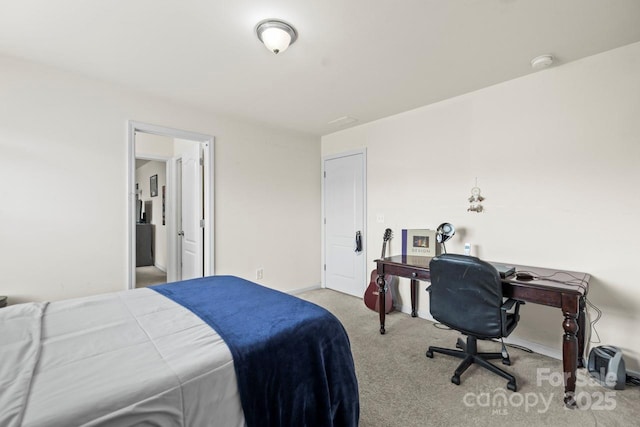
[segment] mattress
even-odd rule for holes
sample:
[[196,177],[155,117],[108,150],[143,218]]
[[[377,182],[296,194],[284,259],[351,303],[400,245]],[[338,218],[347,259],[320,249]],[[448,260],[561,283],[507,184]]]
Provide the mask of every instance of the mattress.
[[0,346],[0,425],[8,427],[19,426],[87,426],[106,425],[123,426],[144,425],[167,426],[245,426],[231,352],[219,334],[187,309],[149,288],[49,303],[33,303],[10,306],[0,311],[0,320],[4,345]]
[[314,304],[233,276],[213,276],[146,288],[56,302],[20,304],[0,310],[0,327],[3,343],[0,350],[0,427],[32,426],[61,427],[78,426],[268,426],[357,426],[359,415],[358,387],[348,337],[342,325],[331,313]]

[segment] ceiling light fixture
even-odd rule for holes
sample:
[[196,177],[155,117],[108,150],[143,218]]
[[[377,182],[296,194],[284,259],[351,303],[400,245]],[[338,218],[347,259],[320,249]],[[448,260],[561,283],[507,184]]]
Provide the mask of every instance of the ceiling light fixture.
[[532,68],[537,70],[545,68],[549,66],[553,63],[553,56],[549,54],[544,54],[546,55],[541,55],[532,59],[531,64]]
[[297,32],[294,27],[281,20],[267,19],[258,23],[256,27],[256,33],[261,42],[271,51],[276,54],[283,52],[292,44],[297,40]]

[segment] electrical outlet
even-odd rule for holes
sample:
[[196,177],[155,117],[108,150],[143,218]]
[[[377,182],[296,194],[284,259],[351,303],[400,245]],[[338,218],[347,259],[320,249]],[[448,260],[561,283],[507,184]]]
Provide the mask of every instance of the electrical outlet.
[[385,219],[384,218],[384,214],[378,213],[376,219],[377,219],[377,223],[384,223]]
[[256,270],[256,279],[259,280],[263,279],[263,270],[264,269],[260,268]]

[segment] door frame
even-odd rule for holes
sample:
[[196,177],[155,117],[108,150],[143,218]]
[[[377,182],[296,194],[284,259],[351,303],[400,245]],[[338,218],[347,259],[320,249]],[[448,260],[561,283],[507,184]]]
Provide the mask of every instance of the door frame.
[[167,282],[180,280],[182,276],[181,256],[182,250],[182,238],[178,237],[179,228],[182,218],[182,187],[182,169],[181,165],[182,157],[172,157],[168,162],[167,179],[174,188],[170,195],[171,216],[170,221],[172,234],[171,239],[167,238],[168,256],[174,264],[172,271],[172,275],[167,275]]
[[[321,237],[322,241],[321,272],[322,278],[321,287],[326,289],[326,226],[325,195],[325,178],[326,174],[325,165],[326,161],[361,154],[363,163],[362,177],[363,189],[363,256],[365,261],[363,265],[363,275],[365,282],[368,276],[367,272],[368,261],[367,250],[368,236],[367,232],[368,228],[367,213],[367,151],[365,146],[363,148],[351,150],[344,152],[327,155],[322,157],[322,163],[321,180],[322,184],[321,189],[321,223],[322,233]],[[363,296],[366,289],[367,284],[363,282]]]
[[[204,240],[203,244],[204,260],[204,276],[215,274],[215,259],[214,244],[215,240],[214,211],[214,137],[209,135],[145,123],[131,120],[127,120],[128,157],[128,201],[126,214],[128,229],[128,277],[126,289],[134,289],[136,281],[135,255],[136,251],[136,224],[135,219],[136,213],[135,198],[136,194],[135,189],[135,133],[139,132],[199,142],[203,149],[203,172]],[[169,167],[167,179],[168,186],[172,182],[174,173],[173,168]],[[176,250],[169,245],[170,240],[168,235],[168,254],[167,261],[172,262],[171,252]],[[171,206],[175,206],[170,192],[167,202]]]

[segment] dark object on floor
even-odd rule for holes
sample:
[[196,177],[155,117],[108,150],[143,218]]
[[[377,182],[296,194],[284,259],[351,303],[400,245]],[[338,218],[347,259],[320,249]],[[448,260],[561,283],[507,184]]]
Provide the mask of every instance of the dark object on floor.
[[591,349],[588,360],[588,369],[589,373],[597,382],[606,387],[618,390],[624,390],[627,377],[625,364],[622,351],[618,348],[614,346],[598,346]]

